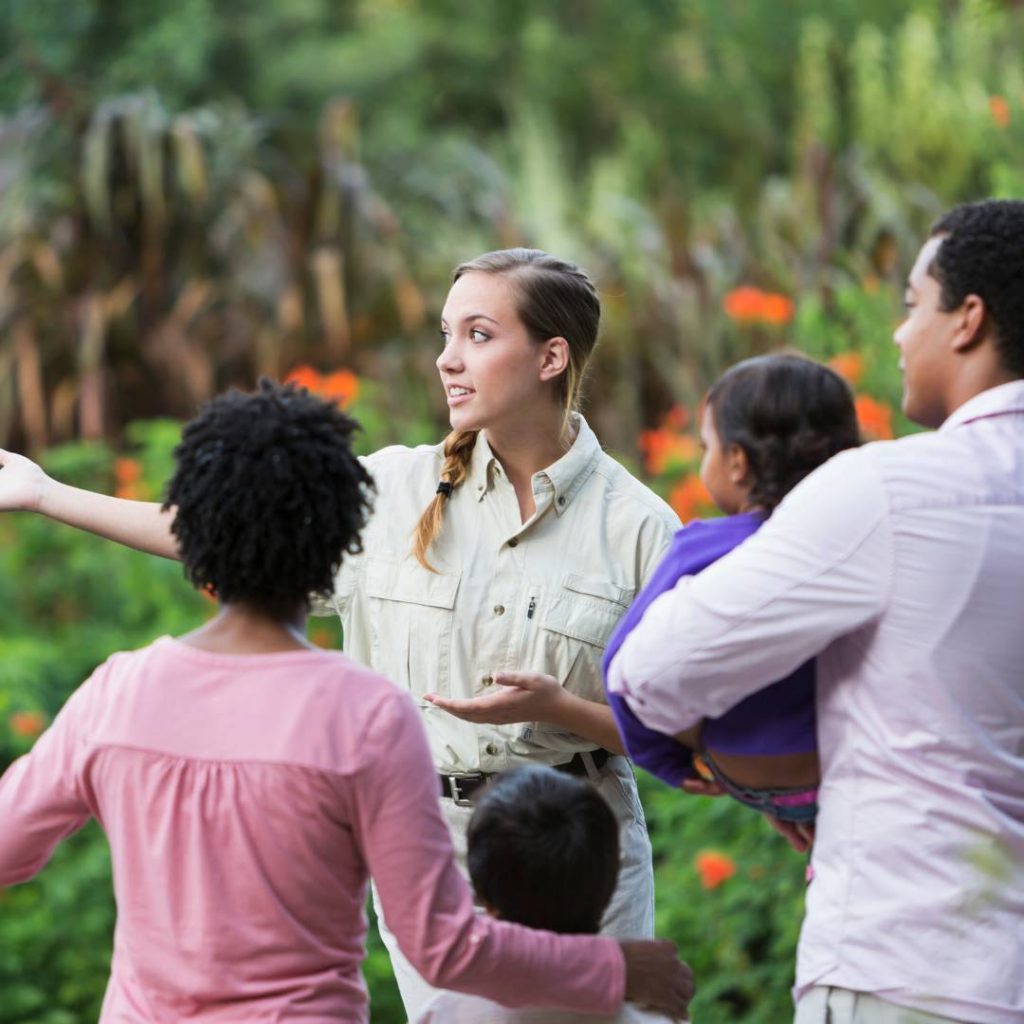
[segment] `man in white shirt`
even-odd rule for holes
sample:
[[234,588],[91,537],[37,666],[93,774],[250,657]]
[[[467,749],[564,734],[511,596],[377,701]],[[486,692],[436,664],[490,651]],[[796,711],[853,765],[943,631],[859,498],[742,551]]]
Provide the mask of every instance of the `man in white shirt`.
[[958,207],[937,222],[909,274],[906,318],[895,334],[904,376],[903,408],[909,418],[936,431],[868,446],[836,457],[795,488],[758,534],[698,576],[687,579],[653,603],[612,664],[609,684],[645,724],[672,735],[724,710],[815,656],[822,778],[811,882],[797,957],[797,1024],[951,1021],[992,1024],[1024,1021],[1024,201],[988,201]]

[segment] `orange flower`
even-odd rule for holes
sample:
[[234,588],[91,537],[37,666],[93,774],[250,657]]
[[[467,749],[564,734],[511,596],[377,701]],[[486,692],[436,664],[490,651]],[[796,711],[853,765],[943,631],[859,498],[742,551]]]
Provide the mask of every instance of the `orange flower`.
[[321,379],[319,394],[323,397],[333,400],[340,406],[355,400],[358,396],[360,384],[357,376],[349,370],[342,369],[326,376]]
[[343,369],[327,375],[322,375],[309,366],[303,365],[292,370],[285,378],[285,383],[292,383],[318,396],[332,401],[341,406],[354,400],[358,395],[360,385],[358,377],[350,371]]
[[989,108],[992,119],[998,128],[1002,129],[1006,129],[1009,125],[1011,117],[1009,104],[1003,96],[999,95],[991,95],[988,100]]
[[125,457],[115,459],[114,468],[114,473],[116,485],[115,493],[116,497],[132,500],[140,500],[147,497],[147,490],[142,479],[142,466],[137,460]]
[[645,456],[645,464],[647,471],[653,475],[661,475],[673,467],[678,468],[697,457],[698,448],[695,440],[690,436],[677,434],[663,427],[656,430],[643,431],[639,440],[639,445]]
[[690,474],[678,482],[669,494],[668,502],[684,524],[691,520],[706,514],[714,509],[714,503],[697,474]]
[[854,352],[844,352],[834,357],[829,361],[828,365],[847,381],[851,386],[857,387],[862,375],[864,366],[862,354]]
[[737,870],[736,865],[732,858],[722,852],[711,850],[704,850],[697,854],[694,862],[702,886],[706,889],[713,889],[718,887],[735,875]]
[[752,286],[741,286],[727,293],[723,301],[723,309],[730,318],[739,323],[780,326],[791,320],[794,312],[794,305],[791,299],[779,293],[767,292]]
[[12,713],[9,719],[9,725],[11,730],[15,735],[29,739],[37,737],[45,728],[46,720],[42,712],[35,710]]
[[306,365],[300,365],[291,371],[284,379],[284,383],[290,383],[294,384],[298,387],[306,389],[312,393],[317,393],[321,380],[321,376],[317,371]]
[[690,419],[690,414],[688,409],[682,405],[676,404],[668,412],[663,419],[662,424],[666,428],[677,431],[684,431],[688,424]]
[[894,435],[892,425],[892,411],[889,406],[865,394],[858,394],[855,399],[855,405],[858,421],[862,432],[869,440],[879,440],[892,439]]

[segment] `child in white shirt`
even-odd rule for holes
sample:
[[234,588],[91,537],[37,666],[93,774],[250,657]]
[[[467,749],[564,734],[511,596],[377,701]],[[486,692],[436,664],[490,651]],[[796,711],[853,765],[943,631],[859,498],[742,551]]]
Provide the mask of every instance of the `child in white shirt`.
[[[493,917],[567,934],[597,933],[603,914],[615,888],[619,867],[618,825],[608,804],[588,782],[548,767],[530,765],[505,771],[487,788],[479,800],[468,828],[468,871],[479,901]],[[670,1018],[627,1003],[617,1014],[610,1016],[537,1009],[510,1009],[484,998],[443,991],[424,1010],[414,1024],[578,1024],[585,1021],[612,1024],[668,1024]]]

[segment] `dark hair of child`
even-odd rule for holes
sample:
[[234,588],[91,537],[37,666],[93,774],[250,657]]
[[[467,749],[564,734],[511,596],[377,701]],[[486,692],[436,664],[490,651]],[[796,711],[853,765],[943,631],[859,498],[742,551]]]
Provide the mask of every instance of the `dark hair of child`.
[[861,444],[853,394],[839,373],[802,355],[779,353],[746,359],[727,370],[708,392],[707,399],[721,446],[739,445],[748,459],[751,481],[750,504],[770,514],[788,492],[808,474],[838,452]]
[[566,934],[598,933],[601,919],[615,889],[619,868],[618,826],[606,801],[585,781],[543,766],[523,766],[505,772],[483,792],[468,828],[468,870],[477,896],[504,920]]
[[224,603],[243,603],[277,619],[292,614],[313,594],[329,595],[343,554],[361,551],[360,533],[371,510],[372,479],[349,447],[358,423],[332,405],[309,395],[305,390],[263,379],[255,393],[230,392],[212,400],[184,427],[181,441],[175,450],[176,469],[168,485],[164,508],[176,509],[172,526],[188,580]]

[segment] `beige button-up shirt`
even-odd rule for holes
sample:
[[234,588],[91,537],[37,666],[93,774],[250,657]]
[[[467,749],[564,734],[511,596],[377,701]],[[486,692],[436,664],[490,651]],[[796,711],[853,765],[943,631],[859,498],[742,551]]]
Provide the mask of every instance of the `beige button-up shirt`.
[[414,526],[436,491],[443,459],[442,446],[388,447],[364,460],[378,487],[375,512],[364,534],[364,555],[347,556],[337,578],[332,602],[315,610],[336,610],[342,619],[345,652],[409,690],[420,706],[436,766],[446,772],[499,771],[526,760],[560,764],[577,751],[593,749],[594,743],[541,722],[501,726],[464,723],[421,699],[427,692],[468,699],[487,693],[498,670],[551,673],[570,691],[589,700],[604,701],[600,662],[610,632],[661,557],[680,522],[672,510],[603,451],[587,422],[578,416],[576,441],[564,457],[532,478],[536,513],[523,524],[515,493],[482,433],[478,437],[468,478],[448,499],[443,528],[428,556],[438,573],[427,572],[411,554]]

